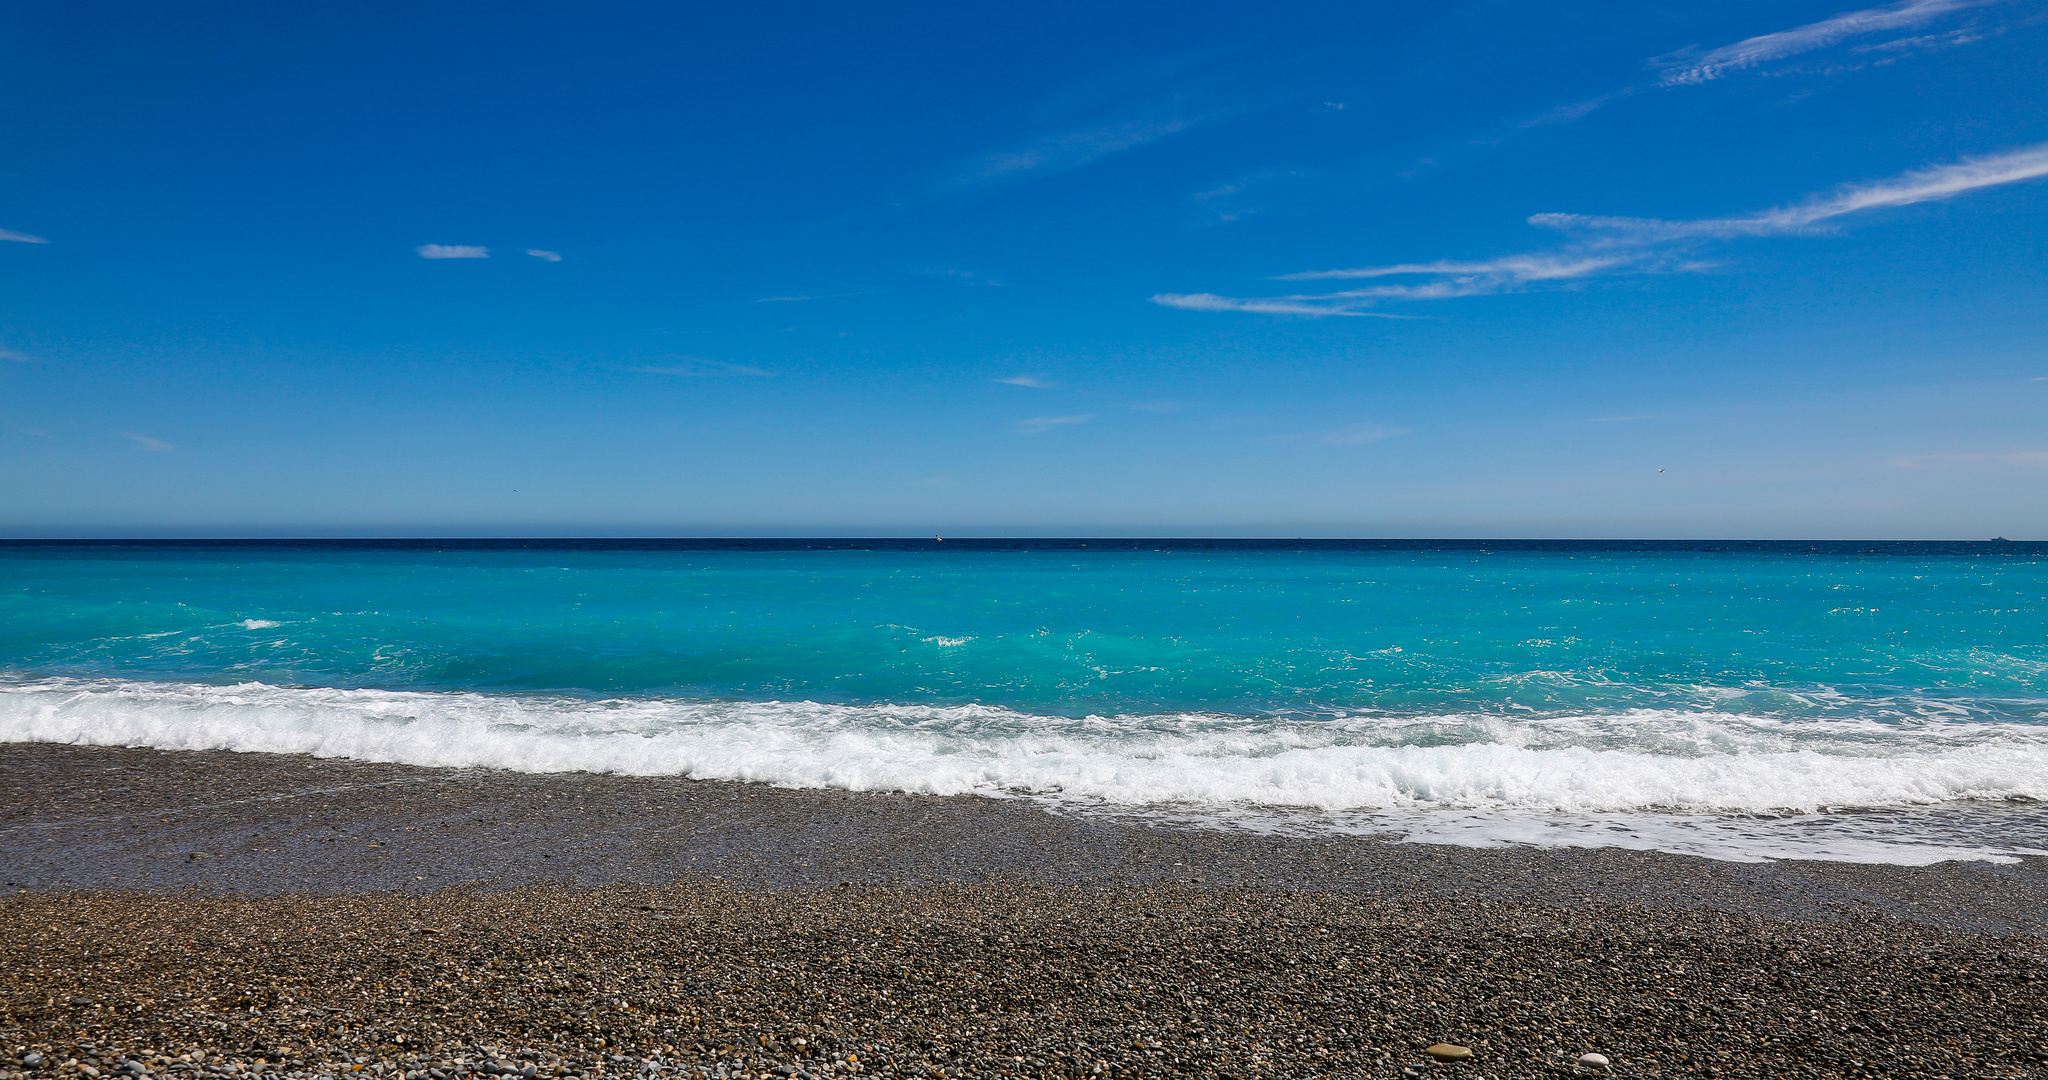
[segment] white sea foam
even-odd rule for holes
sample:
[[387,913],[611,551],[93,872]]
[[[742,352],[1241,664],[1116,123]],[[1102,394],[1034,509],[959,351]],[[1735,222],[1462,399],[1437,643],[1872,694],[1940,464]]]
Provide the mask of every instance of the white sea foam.
[[[1734,858],[1793,856],[1895,862],[2008,857],[2012,844],[1983,842],[1992,826],[1926,831],[1927,815],[1870,816],[1868,808],[1983,806],[1988,801],[2048,800],[2048,726],[1975,722],[1799,720],[1685,710],[1641,710],[1532,719],[1481,715],[1281,718],[1192,713],[1073,717],[1030,714],[997,707],[579,698],[67,679],[0,681],[0,740],[297,753],[429,766],[482,767],[535,772],[587,771],[769,782],[783,786],[1033,797],[1072,809],[1159,814],[1239,827],[1384,832],[1426,842],[1622,845]],[[1816,817],[1842,808],[1867,810],[1829,828]]]

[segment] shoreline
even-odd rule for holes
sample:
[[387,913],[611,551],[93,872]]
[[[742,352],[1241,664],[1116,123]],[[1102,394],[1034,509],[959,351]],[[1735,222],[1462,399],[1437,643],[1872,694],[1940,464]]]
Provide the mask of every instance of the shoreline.
[[2015,863],[1950,862],[1921,866],[1786,860],[1748,864],[1624,848],[1455,847],[1348,836],[1277,836],[1096,815],[1061,814],[1025,800],[791,789],[727,781],[425,768],[293,755],[0,743],[0,774],[10,779],[0,814],[0,886],[36,891],[107,888],[232,894],[427,892],[460,886],[716,883],[770,889],[858,884],[964,884],[996,880],[1071,885],[1208,885],[1575,904],[1591,901],[1728,912],[1810,921],[1881,915],[1971,933],[2048,935],[2048,857],[2028,856]]
[[[825,1080],[842,1077],[1465,1076],[1591,1076],[1575,1055],[1604,1053],[1621,1076],[2048,1076],[2048,860],[1907,867],[1830,863],[1734,863],[1621,849],[1468,849],[1339,837],[1309,840],[1056,815],[1025,801],[792,790],[713,781],[455,771],[254,754],[0,744],[0,878],[0,1070],[33,1080],[336,1080],[364,1066],[381,1080],[480,1080],[502,1065],[543,1080]],[[1422,1050],[1437,1041],[1470,1047],[1473,1064],[1436,1064]]]

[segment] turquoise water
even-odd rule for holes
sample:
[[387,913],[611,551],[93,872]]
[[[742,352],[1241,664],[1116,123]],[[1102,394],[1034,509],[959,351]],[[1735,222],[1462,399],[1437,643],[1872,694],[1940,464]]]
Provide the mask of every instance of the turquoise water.
[[1994,857],[2041,842],[2031,801],[2048,797],[2048,549],[2024,544],[1279,544],[1260,542],[875,542],[837,545],[761,542],[0,545],[0,738],[303,752],[439,765],[677,774],[801,785],[1032,797],[1069,811],[1160,814],[1234,827],[1361,830],[1456,842],[1623,843],[1735,857]]

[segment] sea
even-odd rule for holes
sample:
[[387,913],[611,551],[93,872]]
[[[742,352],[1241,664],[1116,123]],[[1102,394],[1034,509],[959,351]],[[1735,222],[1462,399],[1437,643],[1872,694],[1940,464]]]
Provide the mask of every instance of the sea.
[[1640,848],[1736,861],[1811,859],[1914,865],[2048,855],[2048,543],[1127,540],[922,539],[872,540],[0,541],[0,741],[260,752],[468,769],[671,776],[806,788],[1030,799],[1051,811],[1292,836],[1348,834],[1435,845]]

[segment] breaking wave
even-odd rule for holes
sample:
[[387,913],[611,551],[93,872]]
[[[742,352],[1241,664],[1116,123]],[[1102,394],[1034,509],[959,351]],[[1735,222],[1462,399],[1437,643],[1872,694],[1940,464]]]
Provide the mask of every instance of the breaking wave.
[[1239,828],[1386,833],[1415,841],[1639,846],[1726,858],[1807,857],[1899,862],[2011,857],[2017,813],[2038,831],[2037,801],[2048,801],[2048,726],[1921,718],[1819,720],[1684,709],[1643,709],[1546,716],[1357,714],[1254,716],[1193,712],[1065,717],[995,707],[631,698],[316,688],[68,678],[22,678],[0,683],[0,740],[290,753],[425,766],[674,776],[832,789],[1030,797],[1073,811],[1136,813]]

